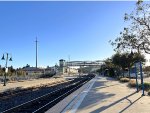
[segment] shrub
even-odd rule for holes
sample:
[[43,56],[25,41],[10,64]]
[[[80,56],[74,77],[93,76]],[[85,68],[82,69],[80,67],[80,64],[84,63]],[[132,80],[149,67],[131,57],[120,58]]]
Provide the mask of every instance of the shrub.
[[130,80],[129,82],[129,86],[132,87],[136,87],[136,80]]
[[119,80],[124,77],[118,76],[117,75],[117,80]]
[[150,91],[149,89],[148,94],[150,97]]
[[116,79],[120,81],[121,78],[117,77]]
[[144,87],[146,91],[150,90],[150,83],[144,83]]
[[45,74],[40,77],[41,78],[48,78],[52,77],[57,73],[47,73],[49,74]]
[[130,79],[128,78],[120,78],[120,82],[129,82]]
[[[144,88],[146,91],[150,91],[150,83],[144,83]],[[142,88],[142,85],[140,83],[139,88],[143,89]]]

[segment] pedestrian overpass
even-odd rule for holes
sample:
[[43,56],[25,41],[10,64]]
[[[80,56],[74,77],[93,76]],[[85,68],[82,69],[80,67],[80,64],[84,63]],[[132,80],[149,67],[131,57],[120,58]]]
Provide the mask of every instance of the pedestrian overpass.
[[[70,70],[74,71],[78,71],[76,70],[78,69],[73,67],[79,67],[81,71],[83,67],[93,67],[94,69],[98,69],[103,65],[106,63],[102,60],[88,61],[66,61],[62,59],[60,59],[59,62],[59,72],[62,73],[66,73],[70,72],[68,73],[72,72]],[[71,68],[72,67],[74,68]]]
[[95,60],[97,61],[71,61],[65,62],[65,65],[68,66],[100,66],[104,64],[104,61],[100,60]]

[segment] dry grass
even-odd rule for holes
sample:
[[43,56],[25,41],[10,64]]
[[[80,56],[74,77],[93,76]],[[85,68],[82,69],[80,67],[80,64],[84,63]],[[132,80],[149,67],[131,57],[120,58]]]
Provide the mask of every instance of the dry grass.
[[128,78],[120,78],[120,82],[129,82],[131,80]]
[[129,86],[132,87],[136,87],[136,80],[130,80],[129,82]]

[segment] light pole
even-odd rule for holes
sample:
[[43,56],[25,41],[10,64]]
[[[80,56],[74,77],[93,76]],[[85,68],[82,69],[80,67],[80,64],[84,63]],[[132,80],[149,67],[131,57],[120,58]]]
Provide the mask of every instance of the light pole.
[[[68,76],[70,76],[70,67],[68,66],[69,69]],[[68,57],[69,63],[70,61],[70,54]]]
[[[8,62],[7,64],[9,58],[9,62],[10,61],[12,61],[12,57],[11,54],[7,53],[4,53],[1,59],[2,60],[6,60],[5,68],[4,81],[4,85],[2,86],[6,86],[6,76],[8,69],[7,71],[7,66]],[[9,57],[9,56],[10,56],[11,57]]]
[[37,48],[38,48],[37,45],[38,41],[37,40],[37,36],[36,38],[36,42],[35,40],[36,44],[36,69],[37,67],[37,61],[38,63],[37,58],[38,51]]

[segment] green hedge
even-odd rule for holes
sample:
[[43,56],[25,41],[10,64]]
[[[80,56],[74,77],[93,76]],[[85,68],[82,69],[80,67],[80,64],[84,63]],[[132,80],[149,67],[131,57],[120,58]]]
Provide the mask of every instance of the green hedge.
[[[147,92],[148,91],[150,90],[150,83],[144,83],[144,88]],[[139,88],[143,89],[142,88],[142,85],[140,83]]]
[[150,91],[149,89],[148,94],[150,97]]

